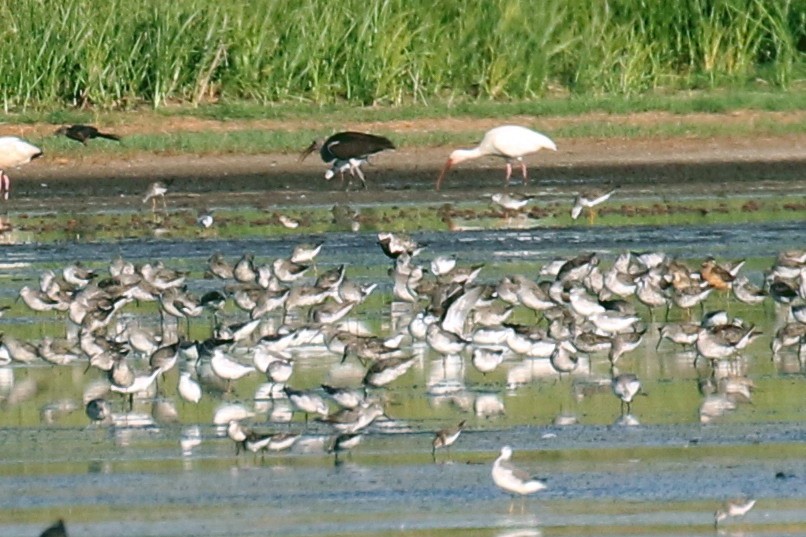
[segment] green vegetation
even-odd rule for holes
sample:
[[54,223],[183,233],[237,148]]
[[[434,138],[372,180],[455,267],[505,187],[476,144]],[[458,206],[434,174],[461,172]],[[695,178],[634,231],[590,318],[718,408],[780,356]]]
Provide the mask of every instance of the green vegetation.
[[0,98],[6,111],[72,105],[128,109],[144,104],[158,108],[169,104],[249,101],[259,103],[348,103],[358,105],[536,99],[547,95],[625,95],[696,89],[763,87],[790,88],[804,77],[806,39],[806,3],[793,0],[684,0],[680,2],[599,2],[547,0],[537,5],[529,0],[496,0],[472,3],[453,1],[435,3],[424,0],[346,0],[336,3],[319,0],[278,1],[144,0],[140,2],[79,0],[18,0],[0,5],[0,35],[5,53],[0,58]]

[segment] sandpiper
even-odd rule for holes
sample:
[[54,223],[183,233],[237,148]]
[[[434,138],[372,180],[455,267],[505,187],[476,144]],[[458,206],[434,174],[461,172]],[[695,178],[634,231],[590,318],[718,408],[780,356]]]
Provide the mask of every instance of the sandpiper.
[[613,393],[621,399],[621,405],[622,415],[624,415],[624,409],[626,404],[627,415],[630,413],[631,404],[634,398],[641,390],[641,384],[636,375],[628,373],[624,373],[616,375],[612,378],[611,385]]
[[242,425],[238,420],[229,420],[227,428],[227,435],[235,444],[237,456],[239,454],[244,442],[250,434],[250,430]]
[[718,265],[714,259],[710,257],[703,261],[700,269],[700,273],[702,280],[708,283],[714,288],[718,290],[726,290],[730,288],[731,284],[735,279],[735,275],[722,266]]
[[405,356],[401,357],[393,357],[373,363],[367,371],[363,379],[363,384],[367,387],[380,387],[385,386],[404,374],[415,362],[415,356]]
[[501,193],[496,193],[491,196],[492,203],[501,207],[506,211],[513,212],[518,211],[527,205],[535,196],[519,194]]
[[472,352],[471,363],[476,369],[484,375],[493,371],[503,362],[504,354],[504,350],[475,346]]
[[329,413],[329,408],[324,399],[320,396],[311,392],[307,392],[293,389],[285,385],[283,390],[294,408],[304,413],[305,417],[305,423],[307,424],[309,414],[317,414],[321,417],[326,417]]
[[330,425],[339,432],[345,434],[349,434],[356,433],[364,429],[374,422],[379,417],[384,415],[384,410],[378,403],[365,401],[357,407],[353,409],[346,409],[330,415],[319,420]]
[[442,429],[437,431],[432,441],[432,459],[436,462],[436,450],[443,447],[447,449],[452,445],[453,445],[458,438],[465,427],[466,421],[462,420],[455,426]]
[[231,358],[220,348],[217,347],[212,350],[212,356],[210,360],[210,364],[213,372],[216,376],[227,381],[229,388],[231,381],[236,380],[256,371],[256,367],[242,365]]
[[331,386],[326,384],[322,384],[321,387],[340,407],[347,409],[353,409],[359,406],[364,400],[364,398],[358,391],[346,388],[342,388]]
[[167,206],[165,198],[165,194],[167,193],[168,189],[165,183],[158,181],[150,184],[143,198],[143,203],[147,203],[149,199],[152,203],[152,212],[156,212],[156,199],[161,198],[164,210],[167,210]]
[[120,386],[113,384],[109,387],[112,391],[126,395],[128,395],[129,404],[129,408],[131,408],[133,404],[133,399],[134,395],[148,391],[154,383],[157,377],[161,372],[160,367],[154,367],[148,375],[144,375],[136,376],[133,382],[128,386]]
[[181,371],[178,386],[178,391],[183,400],[196,404],[201,400],[202,394],[201,386],[191,377],[191,373],[188,371]]

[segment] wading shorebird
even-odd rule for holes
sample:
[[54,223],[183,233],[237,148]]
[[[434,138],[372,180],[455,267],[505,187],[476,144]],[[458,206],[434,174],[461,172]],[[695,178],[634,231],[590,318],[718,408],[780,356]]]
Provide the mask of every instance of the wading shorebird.
[[165,194],[167,193],[168,189],[165,183],[158,181],[150,184],[144,196],[143,201],[144,204],[150,200],[152,203],[152,213],[156,213],[156,202],[157,198],[162,199],[163,209],[167,211],[167,206],[165,198]]
[[588,218],[589,224],[593,224],[596,214],[596,206],[608,200],[616,191],[618,187],[607,190],[587,190],[579,193],[574,200],[574,205],[571,210],[572,219],[576,220],[585,208],[588,212]]
[[465,420],[462,420],[455,426],[442,429],[436,432],[432,442],[432,459],[436,462],[436,450],[443,447],[447,449],[455,443],[465,426]]
[[304,160],[307,156],[318,149],[322,160],[331,167],[325,174],[325,179],[329,181],[339,172],[343,184],[344,182],[344,172],[348,172],[353,176],[358,176],[364,188],[367,188],[364,175],[360,168],[362,164],[368,162],[369,157],[385,150],[394,150],[396,146],[387,138],[371,134],[350,131],[335,133],[323,142],[315,140],[300,156],[300,161]]
[[627,414],[630,414],[631,404],[635,396],[639,394],[641,390],[641,383],[635,374],[623,373],[612,378],[611,385],[614,395],[620,398],[622,415],[624,414],[624,409],[626,404]]
[[536,152],[542,149],[557,150],[555,143],[545,135],[522,126],[504,125],[492,129],[487,132],[477,147],[472,149],[457,149],[451,153],[440,175],[437,180],[435,189],[439,191],[443,180],[448,171],[454,166],[462,162],[484,156],[496,156],[506,159],[506,170],[505,185],[509,185],[509,180],[512,174],[512,166],[516,161],[520,166],[522,171],[524,183],[528,182],[526,165],[523,161],[523,157]]

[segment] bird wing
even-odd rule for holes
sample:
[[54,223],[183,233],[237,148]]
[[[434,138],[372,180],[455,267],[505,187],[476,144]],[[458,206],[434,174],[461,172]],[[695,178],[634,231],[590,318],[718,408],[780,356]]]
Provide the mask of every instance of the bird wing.
[[441,323],[442,328],[459,336],[464,335],[464,326],[468,315],[473,307],[479,299],[483,291],[483,287],[476,287],[465,292],[451,303],[447,308]]
[[387,149],[395,149],[391,141],[384,137],[363,133],[345,132],[333,136],[326,141],[322,149],[323,153],[323,161],[325,158],[325,149],[333,157],[326,161],[333,160],[333,158],[340,160],[348,160],[352,158],[363,158]]

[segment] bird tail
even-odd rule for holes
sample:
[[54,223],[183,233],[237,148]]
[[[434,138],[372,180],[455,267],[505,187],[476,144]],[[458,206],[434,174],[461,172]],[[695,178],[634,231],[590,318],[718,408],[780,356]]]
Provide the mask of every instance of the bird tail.
[[121,137],[120,136],[108,133],[98,132],[97,136],[111,140],[118,141],[118,143],[121,139]]

